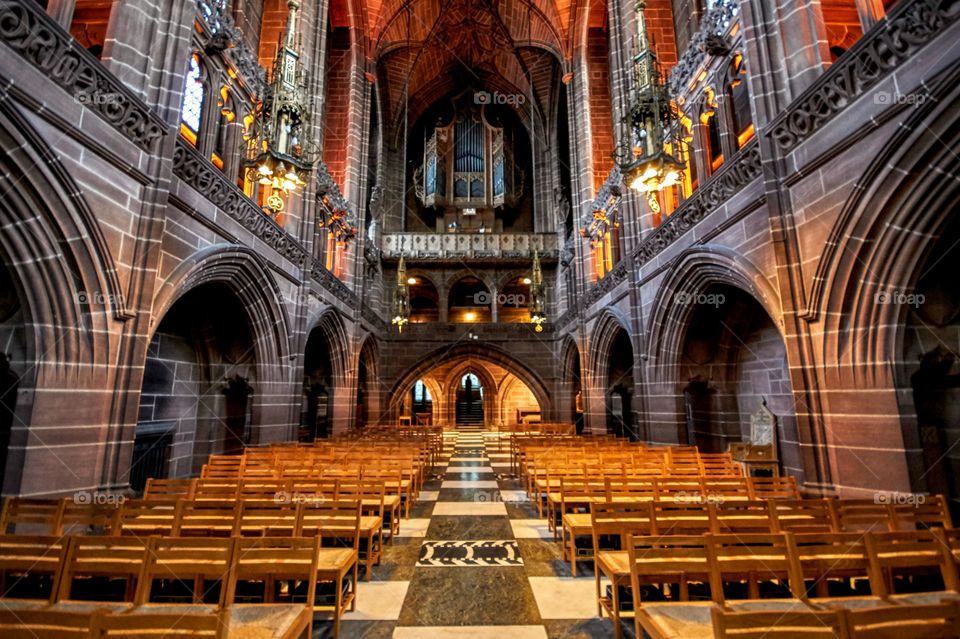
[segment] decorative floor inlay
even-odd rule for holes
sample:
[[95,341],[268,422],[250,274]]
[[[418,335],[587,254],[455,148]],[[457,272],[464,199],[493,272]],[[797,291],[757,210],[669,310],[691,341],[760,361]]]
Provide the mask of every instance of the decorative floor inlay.
[[469,541],[458,540],[454,541],[427,541],[422,544],[418,566],[462,567],[467,566],[522,566],[523,562],[518,545],[515,540],[481,540]]

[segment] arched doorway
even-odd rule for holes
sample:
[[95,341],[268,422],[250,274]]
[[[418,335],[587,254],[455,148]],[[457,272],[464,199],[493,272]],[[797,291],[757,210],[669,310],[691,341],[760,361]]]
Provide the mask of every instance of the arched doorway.
[[149,345],[140,398],[140,417],[136,428],[129,480],[134,490],[142,490],[148,478],[184,477],[196,474],[209,455],[239,453],[250,441],[252,396],[256,389],[257,365],[253,336],[248,321],[244,306],[224,283],[207,283],[190,290],[177,300],[159,323]]
[[300,442],[311,442],[317,439],[327,438],[332,433],[333,411],[333,370],[330,343],[322,327],[316,327],[309,334],[305,350],[304,369],[304,407],[298,437]]
[[14,283],[13,277],[4,264],[0,264],[0,488],[2,488],[6,470],[12,430],[16,420],[17,396],[20,385],[20,373],[25,365],[28,357],[24,309]]
[[457,426],[472,426],[481,427],[485,424],[484,413],[484,390],[477,373],[467,372],[461,376],[456,393],[455,413]]
[[410,413],[414,424],[433,424],[433,397],[426,383],[422,378],[415,382],[411,391],[410,399],[411,405]]
[[455,323],[483,323],[492,321],[492,310],[494,301],[486,285],[478,278],[471,276],[467,276],[460,279],[451,287],[448,300],[448,321]]
[[726,452],[729,443],[749,439],[751,417],[765,401],[778,420],[779,457],[783,471],[800,476],[802,472],[793,398],[783,337],[762,305],[751,295],[736,287],[725,284],[710,284],[699,293],[687,295],[692,306],[681,342],[678,387],[683,407],[685,443],[697,445],[702,452]]
[[901,357],[909,383],[916,416],[919,442],[923,465],[921,477],[925,490],[932,494],[944,494],[951,500],[953,512],[960,512],[960,292],[954,279],[960,267],[960,245],[956,242],[960,231],[960,216],[955,216],[950,226],[940,237],[919,270],[917,283],[913,291],[892,291],[884,302],[906,306],[906,318]]
[[616,334],[611,343],[606,374],[607,383],[605,391],[605,400],[607,419],[607,431],[619,437],[626,437],[636,441],[639,437],[634,425],[633,412],[634,379],[633,374],[633,350],[631,340],[626,330],[618,326]]
[[437,322],[440,318],[439,306],[440,302],[440,297],[436,287],[431,280],[422,275],[414,273],[408,277],[410,314],[409,319],[410,323],[420,323]]

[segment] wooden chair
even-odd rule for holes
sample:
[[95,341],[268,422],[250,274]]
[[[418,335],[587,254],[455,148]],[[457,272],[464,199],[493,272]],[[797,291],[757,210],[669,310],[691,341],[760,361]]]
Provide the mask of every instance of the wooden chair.
[[9,609],[0,604],[0,637],[7,639],[90,639],[91,612],[73,612],[44,609]]
[[748,484],[750,488],[750,499],[786,499],[799,500],[801,497],[795,476],[782,476],[780,477],[748,477]]
[[952,521],[947,500],[941,495],[927,495],[922,497],[918,496],[913,499],[911,503],[892,503],[888,506],[895,525],[895,530],[928,530],[936,528],[952,529]]
[[268,536],[286,537],[293,536],[296,530],[298,517],[298,504],[290,500],[281,501],[273,500],[259,500],[247,499],[240,502],[236,524],[232,534],[243,536],[253,536],[257,537]]
[[321,545],[318,555],[317,580],[319,584],[328,584],[328,598],[333,601],[320,601],[319,595],[314,604],[314,612],[332,616],[334,637],[338,637],[342,615],[355,608],[355,599],[358,580],[361,504],[356,501],[331,501],[301,504],[296,536],[319,536]]
[[48,603],[56,590],[67,547],[66,539],[60,537],[25,535],[1,535],[0,540],[0,599],[14,599],[31,602],[41,605]]
[[[844,598],[858,595],[849,586],[849,581],[858,579],[867,580],[870,575],[870,565],[863,535],[858,533],[828,533],[816,532],[794,534],[788,537],[788,545],[799,566],[803,579],[811,582],[811,589],[819,599],[823,599],[819,603],[835,602],[841,604]],[[829,587],[831,583],[835,585],[833,593]]]
[[843,613],[834,610],[761,611],[741,611],[727,610],[720,606],[714,606],[711,611],[714,639],[846,639]]
[[[139,579],[135,600],[136,605],[143,605],[153,601],[177,601],[196,604],[213,603],[222,606],[225,599],[235,540],[231,538],[195,538],[153,537],[148,544],[148,555]],[[160,588],[154,588],[158,580]]]
[[654,525],[655,533],[661,535],[694,535],[708,533],[716,528],[715,519],[715,504],[697,503],[693,502],[687,503],[671,501],[659,501],[653,503]]
[[896,530],[892,511],[887,504],[879,503],[872,499],[832,499],[827,501],[830,507],[835,529],[838,532],[879,532]]
[[[134,603],[137,583],[146,561],[147,547],[145,541],[131,537],[77,537],[70,538],[62,570],[54,596],[54,602],[75,601],[109,601]],[[122,582],[122,588],[110,587],[118,581]]]
[[744,534],[767,533],[775,532],[775,526],[771,519],[768,501],[748,500],[738,501],[724,501],[716,505],[714,509],[713,532],[720,534]]
[[60,520],[65,501],[61,499],[45,499],[14,497],[8,497],[4,503],[3,509],[0,513],[0,534],[23,533],[37,535],[55,535]]
[[[620,639],[622,633],[620,622],[622,603],[620,599],[621,589],[629,585],[630,581],[629,559],[627,549],[633,536],[651,536],[653,524],[652,502],[646,501],[637,502],[604,502],[591,505],[590,519],[595,569],[595,588],[599,615],[606,611],[614,622],[615,639]],[[611,585],[610,597],[604,596],[601,590],[601,576],[607,577]]]
[[772,598],[779,599],[793,598],[801,600],[806,598],[803,577],[795,556],[792,552],[793,533],[774,534],[708,535],[708,547],[711,572],[711,595],[716,603],[724,604],[730,597],[726,587],[730,583],[746,582],[746,599],[761,599],[760,583],[778,582],[787,585],[782,594]]
[[870,608],[846,610],[842,613],[846,620],[847,636],[852,639],[955,639],[960,636],[960,601],[950,601],[932,604],[883,606]]
[[[871,572],[871,590],[875,595],[900,603],[927,603],[943,598],[956,598],[960,592],[960,578],[957,571],[957,565],[943,536],[937,536],[929,531],[868,533],[865,540]],[[896,594],[898,578],[913,581],[916,575],[941,577],[945,590],[941,591]]]
[[218,611],[202,612],[188,610],[172,612],[161,612],[139,611],[128,614],[105,614],[101,611],[94,615],[90,624],[89,639],[224,639],[228,636],[229,610],[223,609]]
[[383,524],[385,489],[384,483],[376,481],[366,481],[362,480],[357,482],[342,482],[337,496],[337,500],[358,501],[361,505],[360,537],[362,542],[359,547],[360,559],[365,563],[365,580],[369,582],[372,578],[372,570],[374,565],[379,565],[381,559],[383,543]]

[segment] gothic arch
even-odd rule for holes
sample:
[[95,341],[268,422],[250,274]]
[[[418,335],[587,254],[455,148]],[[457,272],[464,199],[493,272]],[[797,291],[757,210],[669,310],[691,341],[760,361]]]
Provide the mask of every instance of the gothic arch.
[[[595,380],[604,380],[606,376],[606,368],[609,361],[611,346],[618,330],[623,330],[634,342],[630,328],[630,321],[620,309],[610,307],[604,310],[596,322],[591,332],[595,336],[589,348],[589,355],[586,368],[592,372]],[[638,352],[634,344],[634,354]]]
[[367,334],[363,339],[357,355],[357,370],[359,374],[360,361],[362,357],[366,368],[366,382],[368,419],[376,421],[381,414],[383,407],[382,390],[380,383],[379,346],[376,337],[372,334]]
[[[460,343],[452,348],[440,347],[430,352],[416,364],[399,376],[389,391],[391,413],[395,411],[400,402],[400,394],[409,389],[416,380],[422,378],[433,369],[443,363],[463,358],[467,358],[494,363],[512,373],[527,385],[536,398],[544,415],[551,415],[553,403],[548,389],[539,374],[498,347],[488,344]],[[445,393],[449,390],[444,388]]]
[[498,412],[500,387],[485,365],[472,361],[464,361],[453,367],[443,383],[444,393],[443,403],[446,414],[446,423],[452,425],[456,424],[456,396],[462,377],[468,373],[474,373],[477,377],[484,392],[483,397],[484,420],[488,424],[496,418]]
[[313,315],[308,321],[306,335],[307,341],[314,330],[319,330],[326,340],[330,351],[332,374],[335,380],[341,382],[347,378],[347,368],[350,350],[349,341],[345,327],[338,311],[331,307],[325,307]]
[[203,284],[215,282],[225,284],[240,301],[247,311],[249,324],[254,338],[260,382],[282,382],[287,378],[281,371],[289,360],[291,336],[286,312],[280,301],[281,291],[260,256],[250,249],[235,245],[215,245],[197,253],[174,270],[161,285],[154,302],[152,333],[175,302],[187,292]]
[[661,283],[651,306],[652,310],[648,325],[645,350],[651,360],[651,382],[667,382],[677,379],[677,355],[680,351],[689,319],[694,309],[696,298],[712,284],[725,284],[744,291],[756,300],[764,309],[782,334],[782,312],[779,297],[774,286],[762,272],[746,257],[727,247],[708,244],[682,253]]
[[894,384],[896,373],[891,363],[903,339],[905,304],[877,304],[878,296],[892,291],[911,291],[919,274],[916,268],[926,262],[938,234],[952,221],[943,213],[958,203],[960,192],[952,175],[957,164],[954,150],[960,143],[960,124],[952,107],[960,97],[960,69],[955,68],[926,84],[931,94],[896,131],[854,189],[826,241],[826,247],[817,268],[804,318],[811,322],[822,321],[824,336],[823,355],[825,364],[839,367],[841,378],[854,386]]

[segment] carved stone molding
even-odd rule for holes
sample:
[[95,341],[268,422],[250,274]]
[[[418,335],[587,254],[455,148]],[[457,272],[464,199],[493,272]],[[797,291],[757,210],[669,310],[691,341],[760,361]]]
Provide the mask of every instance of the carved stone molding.
[[352,309],[356,309],[359,305],[359,300],[355,294],[346,284],[336,277],[329,271],[318,261],[314,261],[311,267],[310,272],[311,278],[319,284],[323,288]]
[[541,259],[549,261],[557,258],[559,253],[557,235],[553,233],[397,233],[388,233],[383,236],[383,257],[390,259],[398,259],[402,251],[408,259],[413,258],[419,261],[439,261],[455,259],[524,260],[531,259],[534,248],[538,251]]
[[254,235],[295,265],[302,268],[306,261],[307,254],[305,248],[259,208],[234,184],[204,158],[179,140],[174,155],[173,170],[174,174],[239,223]]
[[883,20],[867,33],[786,109],[770,126],[771,136],[780,150],[788,151],[809,137],[897,67],[936,37],[960,17],[960,0],[916,0],[901,3]]
[[169,133],[169,129],[160,117],[154,113],[130,90],[108,72],[96,58],[82,47],[34,2],[19,0],[0,0],[0,40],[43,74],[146,152],[157,152],[161,140]]
[[671,94],[675,96],[681,94],[690,80],[705,61],[708,54],[713,54],[723,48],[719,45],[725,41],[725,36],[739,13],[739,0],[718,0],[713,7],[702,19],[700,28],[693,36],[670,73],[668,87]]
[[692,197],[684,202],[668,217],[666,221],[647,236],[635,250],[634,259],[638,267],[649,261],[683,235],[748,184],[761,175],[761,168],[759,148],[757,141],[753,140],[721,170],[695,192]]
[[613,270],[608,273],[601,279],[596,282],[594,286],[587,290],[580,301],[581,308],[585,311],[605,295],[612,291],[620,284],[627,279],[629,272],[629,259],[622,259],[614,266]]

